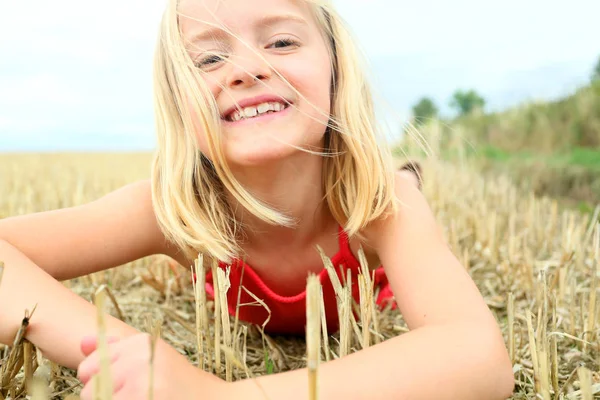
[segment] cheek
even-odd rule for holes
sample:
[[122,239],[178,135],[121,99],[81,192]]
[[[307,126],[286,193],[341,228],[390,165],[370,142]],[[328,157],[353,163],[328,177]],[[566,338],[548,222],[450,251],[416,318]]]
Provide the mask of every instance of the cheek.
[[[286,77],[299,92],[305,97],[309,104],[303,104],[302,108],[313,117],[317,117],[319,120],[323,119],[322,114],[330,115],[331,107],[331,82],[332,76],[328,65],[323,68],[319,68],[317,63],[312,65],[308,64],[304,69],[299,65]],[[320,112],[314,109],[315,106]]]
[[[209,153],[208,142],[205,131],[202,125],[200,116],[196,112],[193,106],[193,103],[189,95],[186,99],[186,104],[191,116],[195,138],[199,149],[203,154],[209,157]],[[207,87],[210,91],[213,96],[220,90],[218,84],[214,82],[214,78],[206,80]]]

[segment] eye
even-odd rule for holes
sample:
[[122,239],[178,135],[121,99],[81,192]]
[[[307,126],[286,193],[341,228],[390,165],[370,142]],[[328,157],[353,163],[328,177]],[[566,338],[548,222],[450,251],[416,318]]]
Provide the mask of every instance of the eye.
[[226,55],[222,54],[213,53],[199,60],[194,62],[194,65],[199,68],[202,68],[211,67],[217,64],[222,61],[226,58]]
[[269,46],[270,47],[278,48],[279,49],[288,47],[293,46],[298,46],[299,42],[294,39],[290,37],[285,37],[287,38],[282,38],[278,39]]

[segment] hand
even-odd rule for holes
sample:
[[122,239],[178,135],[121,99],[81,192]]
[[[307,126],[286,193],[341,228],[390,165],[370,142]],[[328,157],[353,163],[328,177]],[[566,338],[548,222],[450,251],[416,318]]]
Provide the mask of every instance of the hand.
[[[228,384],[222,380],[195,367],[183,356],[165,342],[159,339],[156,343],[154,358],[153,389],[154,400],[181,399],[209,399],[214,397],[225,398],[225,389],[228,389]],[[145,400],[149,398],[150,372],[150,351],[151,339],[148,334],[139,334],[122,339],[110,338],[108,348],[114,400]],[[87,358],[82,361],[78,368],[78,376],[84,385],[83,389],[80,395],[81,400],[92,400],[94,395],[94,384],[100,371],[100,361],[96,337],[85,337],[81,343],[81,350]]]

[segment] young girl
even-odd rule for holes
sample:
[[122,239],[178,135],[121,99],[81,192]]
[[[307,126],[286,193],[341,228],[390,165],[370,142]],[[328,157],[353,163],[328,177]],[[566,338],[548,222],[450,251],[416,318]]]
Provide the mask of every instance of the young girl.
[[[110,268],[152,254],[167,254],[188,268],[200,252],[232,267],[232,285],[239,285],[239,270],[245,268],[244,284],[272,306],[271,332],[304,333],[304,290],[308,273],[320,274],[324,289],[330,284],[315,246],[319,245],[336,264],[356,269],[356,253],[362,245],[385,293],[379,300],[382,304],[394,292],[394,299],[410,328],[410,332],[346,357],[323,364],[319,371],[321,399],[506,399],[513,388],[512,370],[500,330],[471,279],[446,245],[427,202],[411,179],[393,172],[390,153],[379,145],[371,96],[353,42],[330,4],[323,0],[171,0],[163,19],[155,59],[155,103],[158,143],[151,181],[131,184],[85,206],[1,220],[0,225],[0,259],[6,263],[0,291],[0,342],[9,344],[16,334],[24,309],[39,305],[26,335],[49,359],[76,369],[84,384],[81,399],[91,399],[93,378],[100,368],[95,338],[95,309],[57,282]],[[307,399],[307,371],[299,370],[229,384],[198,369],[163,341],[158,341],[154,362],[154,399]],[[146,399],[148,394],[149,337],[110,317],[108,329],[115,399]],[[241,317],[253,323],[264,323],[264,314],[247,311]],[[335,306],[326,290],[329,323],[335,323]]]

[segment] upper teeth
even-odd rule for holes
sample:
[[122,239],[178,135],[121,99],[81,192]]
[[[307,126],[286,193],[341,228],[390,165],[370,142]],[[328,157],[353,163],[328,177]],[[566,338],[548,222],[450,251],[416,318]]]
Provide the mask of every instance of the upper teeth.
[[228,118],[229,120],[234,121],[238,121],[245,118],[251,118],[261,114],[267,113],[269,111],[273,111],[278,112],[286,108],[285,104],[277,102],[268,102],[266,103],[262,103],[256,106],[247,107],[243,109],[239,110],[235,110]]

